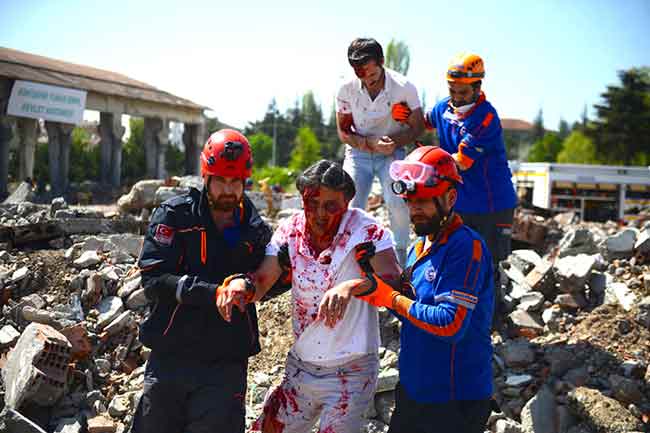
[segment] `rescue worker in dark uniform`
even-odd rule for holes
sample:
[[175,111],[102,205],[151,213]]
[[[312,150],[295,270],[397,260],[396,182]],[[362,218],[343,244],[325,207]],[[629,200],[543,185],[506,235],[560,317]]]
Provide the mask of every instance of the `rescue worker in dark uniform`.
[[195,189],[166,201],[154,212],[144,242],[139,262],[146,295],[153,305],[151,313],[140,327],[140,341],[152,350],[146,366],[144,392],[135,415],[132,432],[137,433],[243,433],[245,426],[245,396],[248,357],[260,352],[256,311],[252,303],[234,310],[229,324],[219,315],[215,304],[217,296],[227,296],[226,283],[235,278],[242,278],[249,282],[244,274],[257,269],[265,255],[265,249],[272,233],[244,192],[245,180],[251,176],[253,161],[249,141],[238,131],[225,129],[211,134],[201,154],[201,174],[204,180],[203,191]]

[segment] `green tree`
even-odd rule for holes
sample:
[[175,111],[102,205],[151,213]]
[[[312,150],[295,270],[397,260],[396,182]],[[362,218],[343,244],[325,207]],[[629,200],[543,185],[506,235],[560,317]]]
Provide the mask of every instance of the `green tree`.
[[528,162],[555,162],[559,153],[562,149],[562,142],[556,133],[549,132],[545,134],[541,140],[537,140],[533,145],[528,155]]
[[385,66],[404,75],[408,73],[410,62],[410,54],[408,46],[403,42],[392,39],[387,46],[385,56],[386,63]]
[[70,152],[70,168],[69,177],[72,182],[82,182],[88,180],[97,180],[99,177],[100,155],[100,150],[99,146],[92,146],[90,142],[91,137],[89,132],[82,128],[75,127],[72,132],[72,140]]
[[254,163],[254,167],[259,168],[266,166],[269,164],[272,158],[273,144],[273,138],[264,133],[260,132],[247,136],[252,149]]
[[560,152],[557,156],[557,161],[561,163],[590,164],[596,164],[599,162],[596,156],[596,149],[592,140],[579,131],[573,131],[564,141],[562,150]]
[[308,127],[301,127],[298,131],[295,141],[295,147],[289,163],[289,168],[292,170],[301,171],[305,169],[315,162],[322,158],[321,153],[321,145],[313,131]]
[[308,91],[303,95],[302,102],[301,111],[303,126],[309,127],[316,135],[319,139],[323,139],[323,115],[321,107],[316,101],[312,91]]
[[185,153],[175,146],[170,143],[168,143],[166,147],[165,156],[165,166],[168,176],[183,176],[185,169]]
[[569,124],[566,120],[562,119],[561,118],[558,127],[558,136],[561,140],[565,140],[569,135],[571,132],[571,128]]
[[628,69],[618,73],[622,85],[614,86],[608,86],[606,91],[601,95],[603,103],[594,106],[598,116],[586,133],[594,140],[598,154],[605,157],[608,163],[622,163],[627,165],[637,161],[645,160],[650,151],[650,67]]
[[543,117],[543,111],[541,107],[538,113],[533,122],[532,139],[535,142],[544,138],[545,132]]
[[131,184],[142,178],[146,165],[144,151],[144,118],[131,117],[129,121],[130,135],[127,141],[123,146],[122,165],[122,175],[124,184]]
[[249,124],[244,130],[244,134],[247,136],[260,132],[276,139],[276,165],[281,166],[286,166],[290,158],[291,151],[298,128],[293,122],[295,120],[292,116],[296,113],[289,110],[286,115],[282,115],[277,106],[275,98],[273,98],[268,107],[263,119]]

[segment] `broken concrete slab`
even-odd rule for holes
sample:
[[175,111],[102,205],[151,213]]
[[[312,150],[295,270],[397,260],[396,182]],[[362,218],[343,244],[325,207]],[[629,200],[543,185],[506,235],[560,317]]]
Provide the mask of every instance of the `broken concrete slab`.
[[4,325],[0,330],[0,349],[5,349],[5,348],[13,346],[15,342],[20,338],[20,334],[13,326],[9,325]]
[[82,419],[77,417],[72,417],[70,418],[64,418],[60,420],[54,432],[55,433],[83,433],[83,426]]
[[564,293],[560,294],[555,298],[554,303],[565,309],[581,309],[587,307],[587,302],[582,293]]
[[66,337],[50,326],[32,323],[26,327],[16,345],[8,355],[6,364],[2,371],[2,375],[6,391],[5,398],[6,405],[12,408],[19,408],[22,402],[28,400],[43,406],[52,406],[64,393],[70,359],[71,346]]
[[544,326],[541,320],[536,317],[535,315],[525,311],[518,309],[508,315],[508,317],[511,322],[513,327],[518,334],[519,335],[541,335],[544,330]]
[[518,269],[525,275],[542,262],[542,258],[533,250],[527,249],[521,249],[519,250],[514,250],[509,257],[508,260],[512,265]]
[[42,428],[21,414],[16,410],[9,407],[5,407],[0,414],[0,432],[7,433],[47,433]]
[[605,396],[597,390],[584,387],[579,387],[569,393],[567,397],[570,407],[592,428],[596,431],[603,432],[620,433],[636,431],[641,431],[643,427],[640,421],[629,412],[627,408],[617,401],[611,398]]
[[615,258],[628,257],[632,255],[639,233],[637,229],[633,228],[628,228],[608,237],[603,244],[609,258]]
[[74,260],[73,264],[78,268],[82,269],[91,267],[96,265],[102,261],[98,254],[96,250],[91,250],[89,251],[84,251],[78,259]]
[[650,251],[650,227],[646,227],[646,228],[642,230],[639,234],[637,238],[634,246],[634,250],[638,253],[644,254]]
[[554,269],[556,280],[559,284],[560,291],[567,293],[578,292],[584,291],[586,283],[590,277],[592,270],[596,265],[599,255],[595,254],[594,255],[580,254],[575,256],[566,256],[556,261]]
[[630,311],[636,303],[636,295],[625,283],[619,282],[613,282],[606,287],[605,299],[605,303],[610,304],[620,304],[625,311]]
[[377,388],[375,392],[378,393],[394,390],[396,386],[399,381],[399,373],[397,369],[393,368],[389,368],[380,372],[378,377]]
[[594,255],[598,253],[598,247],[593,234],[588,228],[577,228],[579,229],[569,230],[560,241],[558,245],[559,247],[559,252],[558,257],[562,258],[566,256],[574,256],[580,254]]
[[128,194],[121,196],[118,200],[117,205],[121,212],[126,213],[139,210],[143,208],[147,208],[152,209],[155,205],[155,194],[159,187],[165,186],[165,180],[143,180],[136,183]]
[[535,359],[535,353],[530,343],[524,339],[518,339],[514,340],[507,340],[499,349],[501,355],[507,367],[512,367],[525,366],[531,364]]
[[100,329],[104,329],[108,325],[123,311],[124,307],[123,301],[120,297],[116,296],[110,296],[105,298],[98,304],[97,309],[99,311],[99,315],[97,319],[97,325]]
[[109,241],[113,244],[119,249],[126,252],[132,256],[137,258],[139,256],[142,246],[144,237],[140,235],[133,234],[127,233],[122,233],[108,236]]
[[521,413],[521,425],[525,433],[557,433],[556,427],[557,425],[557,406],[554,393],[547,386],[543,386],[537,394],[526,403]]
[[104,332],[105,332],[110,336],[117,334],[124,329],[131,326],[135,323],[135,319],[130,311],[124,311],[119,315],[104,328]]
[[139,271],[137,273],[130,277],[124,279],[121,286],[118,290],[117,295],[123,298],[127,298],[135,291],[141,287],[141,281],[142,279]]
[[525,311],[538,311],[542,306],[544,302],[545,298],[542,293],[538,292],[530,291],[519,298],[520,304],[516,307]]
[[146,297],[144,288],[140,288],[133,292],[129,297],[126,304],[129,309],[134,310],[146,306],[148,303],[147,297]]
[[116,424],[108,417],[103,415],[98,415],[89,419],[87,429],[88,433],[115,433],[117,428]]

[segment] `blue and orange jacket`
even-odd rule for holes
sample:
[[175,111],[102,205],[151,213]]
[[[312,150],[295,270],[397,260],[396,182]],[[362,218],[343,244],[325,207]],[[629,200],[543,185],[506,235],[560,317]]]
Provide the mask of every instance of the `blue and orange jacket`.
[[463,114],[456,113],[447,98],[437,103],[431,111],[425,114],[427,120],[437,131],[441,147],[451,154],[457,153],[461,163],[469,168],[461,173],[464,183],[458,186],[458,200],[455,207],[459,213],[480,214],[491,213],[515,207],[517,200],[507,159],[501,124],[497,112],[482,93],[477,102],[469,111]]
[[407,261],[407,270],[411,275],[411,282],[415,292],[413,301],[402,298],[405,302],[399,302],[395,312],[402,322],[401,337],[401,349],[399,359],[400,382],[408,397],[421,403],[439,403],[457,400],[477,400],[490,398],[492,394],[492,371],[491,360],[493,351],[490,337],[494,300],[492,260],[484,242],[478,234],[464,224],[459,216],[455,217],[428,250],[424,250],[424,238],[418,240],[410,250]]

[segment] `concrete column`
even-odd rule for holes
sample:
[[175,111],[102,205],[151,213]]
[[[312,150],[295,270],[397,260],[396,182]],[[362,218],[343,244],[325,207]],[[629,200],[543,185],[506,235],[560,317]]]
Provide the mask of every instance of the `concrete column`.
[[110,113],[100,112],[100,119],[99,132],[101,137],[100,152],[101,159],[100,176],[101,183],[110,185],[116,188],[120,187],[121,178],[122,140],[125,129],[121,123],[121,113]]
[[69,167],[70,151],[72,139],[72,132],[75,125],[46,121],[45,124],[48,136],[48,159],[50,178],[51,193],[53,198],[60,196],[66,193],[69,185]]
[[3,201],[8,195],[8,183],[9,153],[10,143],[13,137],[12,122],[10,118],[0,114],[0,201]]
[[8,195],[8,177],[9,155],[9,149],[10,143],[13,137],[12,125],[12,121],[9,117],[5,116],[6,112],[12,84],[12,81],[4,79],[0,79],[0,200],[4,200]]
[[20,182],[28,178],[33,178],[34,162],[35,151],[39,128],[38,120],[29,118],[17,118],[16,122],[18,137],[19,135],[18,152],[18,174],[17,178]]
[[185,175],[196,175],[200,173],[200,154],[204,144],[202,140],[203,136],[203,124],[185,124],[184,127],[183,140],[185,147]]
[[165,152],[168,145],[169,136],[168,120],[159,118],[145,118],[144,123],[144,139],[146,166],[146,173],[148,178],[154,178],[161,179],[166,177],[165,162]]

